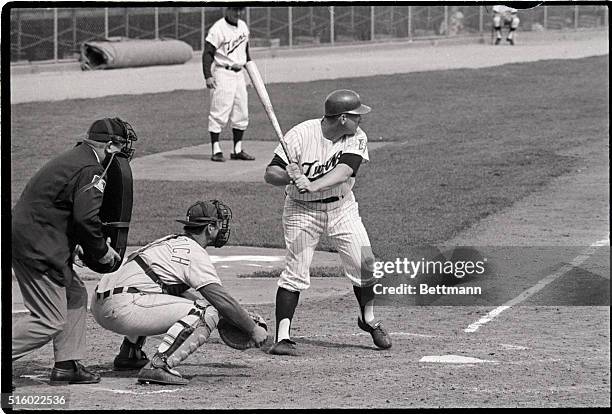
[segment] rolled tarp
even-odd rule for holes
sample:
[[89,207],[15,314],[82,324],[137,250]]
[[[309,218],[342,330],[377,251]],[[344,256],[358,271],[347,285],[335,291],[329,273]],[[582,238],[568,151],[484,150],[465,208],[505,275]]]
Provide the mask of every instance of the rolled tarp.
[[80,64],[82,70],[94,70],[163,65],[182,64],[190,60],[194,54],[191,46],[185,42],[173,39],[144,39],[112,38],[100,40],[88,41],[81,44]]

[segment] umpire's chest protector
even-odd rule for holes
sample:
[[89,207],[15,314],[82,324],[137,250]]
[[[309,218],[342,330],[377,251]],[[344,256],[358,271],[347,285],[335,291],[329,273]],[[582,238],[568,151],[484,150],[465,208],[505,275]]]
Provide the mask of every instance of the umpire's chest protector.
[[[111,245],[123,259],[127,246],[127,241],[132,212],[133,200],[133,180],[132,173],[128,158],[119,152],[111,161],[105,177],[106,183],[102,205],[100,209],[99,216],[102,223],[102,230],[105,238],[111,237]],[[84,257],[84,263],[92,270],[99,273],[110,273],[116,271],[121,264],[121,260],[116,262],[115,266],[103,265],[96,261],[90,258]]]

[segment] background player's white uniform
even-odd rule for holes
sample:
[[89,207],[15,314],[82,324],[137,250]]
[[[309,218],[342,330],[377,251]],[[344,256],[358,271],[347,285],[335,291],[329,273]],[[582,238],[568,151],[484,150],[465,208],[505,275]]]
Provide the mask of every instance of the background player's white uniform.
[[514,8],[503,5],[495,5],[493,8],[494,17],[493,15],[493,26],[496,32],[496,44],[498,44],[502,37],[501,32],[502,25],[508,25],[510,28],[509,32],[507,36],[507,40],[512,44],[514,44],[513,37],[513,33],[518,27],[520,20],[517,14],[518,10]]
[[[292,291],[302,291],[310,286],[310,274],[309,269],[316,246],[322,233],[326,232],[337,247],[346,275],[356,287],[370,284],[373,262],[369,238],[359,215],[358,206],[352,191],[356,178],[351,176],[348,180],[324,191],[300,194],[295,185],[287,185],[285,189],[286,195],[283,217],[283,226],[287,249],[286,266],[278,282],[279,287]],[[366,134],[359,127],[354,135],[348,135],[335,142],[324,138],[320,119],[311,119],[297,125],[286,134],[285,139],[292,159],[299,164],[304,174],[312,181],[331,171],[338,164],[341,154],[355,154],[361,156],[364,162],[369,161]],[[289,163],[280,145],[275,149],[275,154]],[[362,259],[368,263],[362,269]]]
[[234,63],[244,67],[247,61],[246,49],[249,38],[249,29],[243,20],[238,19],[237,26],[232,25],[224,17],[213,24],[207,35],[206,40],[216,48],[212,70],[217,86],[210,91],[211,98],[208,128],[208,132],[220,133],[223,127],[230,121],[230,128],[245,130],[248,125],[248,98],[245,80],[243,71],[234,71],[229,69]]

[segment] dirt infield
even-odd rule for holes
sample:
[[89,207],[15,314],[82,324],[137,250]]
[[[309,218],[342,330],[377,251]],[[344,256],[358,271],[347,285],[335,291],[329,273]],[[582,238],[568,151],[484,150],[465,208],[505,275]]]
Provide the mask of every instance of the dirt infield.
[[[527,298],[508,307],[470,331],[469,327],[489,316],[494,306],[403,306],[378,308],[377,314],[389,329],[395,345],[388,351],[375,350],[368,335],[360,331],[356,324],[356,303],[348,283],[336,285],[328,296],[301,298],[292,332],[304,355],[295,358],[273,356],[256,349],[240,352],[224,347],[216,334],[178,369],[192,382],[185,388],[137,385],[134,372],[122,373],[112,372],[112,360],[122,338],[104,330],[88,317],[88,342],[90,359],[86,363],[101,372],[103,379],[100,384],[51,388],[47,383],[52,359],[51,344],[13,364],[18,394],[67,393],[71,409],[152,409],[361,408],[510,407],[579,407],[610,406],[610,306],[536,306]],[[565,151],[578,160],[572,173],[553,179],[548,185],[497,214],[491,215],[447,241],[447,245],[498,246],[568,246],[609,248],[609,145],[604,140]],[[461,65],[456,56],[487,58],[487,63],[554,58],[568,58],[608,53],[608,38],[597,37],[586,40],[563,40],[553,43],[518,44],[515,48],[495,48],[480,44],[410,50],[421,70],[438,69],[436,62]],[[550,281],[551,288],[561,278],[576,277],[578,266],[610,280],[609,255],[606,260],[586,261]],[[273,292],[255,292],[270,298],[249,306],[270,321],[274,320]],[[505,275],[509,280],[532,269],[525,261]],[[360,57],[367,71],[382,70],[370,62],[375,53]],[[151,337],[144,349],[151,356],[161,338]],[[382,61],[389,66],[397,59],[394,51]],[[340,67],[329,64],[330,75],[337,76]],[[579,263],[574,256],[563,259],[565,263]],[[432,362],[440,357],[450,358],[452,362]],[[543,279],[555,274],[553,268]],[[355,63],[350,55],[345,62]]]

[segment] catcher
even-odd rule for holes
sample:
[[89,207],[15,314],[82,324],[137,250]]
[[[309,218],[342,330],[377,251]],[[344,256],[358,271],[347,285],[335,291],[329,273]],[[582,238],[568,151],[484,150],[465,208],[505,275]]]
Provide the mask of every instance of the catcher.
[[[221,247],[227,243],[230,233],[231,210],[219,200],[195,202],[187,211],[186,220],[176,220],[184,225],[182,234],[172,234],[154,241],[129,255],[127,260],[117,272],[105,275],[97,286],[92,298],[91,311],[97,322],[104,328],[126,336],[114,361],[114,368],[118,370],[140,369],[138,382],[176,385],[184,385],[189,382],[174,368],[207,341],[212,331],[218,327],[221,338],[229,345],[239,349],[261,346],[267,340],[267,326],[260,316],[245,311],[233,297],[224,289],[208,254],[205,249],[209,246]],[[142,350],[146,336],[165,334],[153,357],[149,360]],[[201,296],[191,293],[190,288],[199,292]]]

